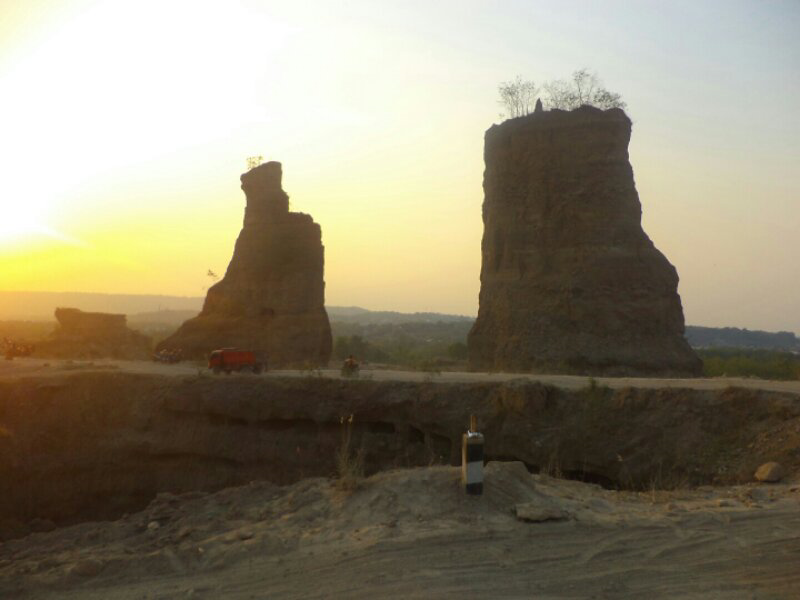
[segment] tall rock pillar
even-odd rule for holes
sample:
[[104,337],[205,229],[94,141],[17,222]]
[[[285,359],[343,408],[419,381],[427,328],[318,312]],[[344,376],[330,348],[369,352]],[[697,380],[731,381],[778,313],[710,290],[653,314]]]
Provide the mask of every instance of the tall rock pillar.
[[470,367],[477,370],[560,372],[585,374],[682,376],[699,374],[702,364],[683,337],[684,323],[676,271],[641,228],[641,208],[628,155],[632,123],[621,109],[602,110],[586,106],[572,111],[542,111],[493,126],[486,132],[481,283],[478,317],[468,337]]
[[242,175],[241,182],[247,201],[243,228],[236,242],[233,255],[224,278],[210,288],[200,315],[184,323],[175,334],[160,344],[158,348],[181,348],[186,356],[201,357],[219,347],[236,347],[253,350],[264,355],[270,366],[324,365],[329,361],[332,345],[330,325],[324,305],[324,249],[321,242],[321,229],[308,214],[289,212],[288,197],[282,188],[282,168],[279,162],[267,162]]

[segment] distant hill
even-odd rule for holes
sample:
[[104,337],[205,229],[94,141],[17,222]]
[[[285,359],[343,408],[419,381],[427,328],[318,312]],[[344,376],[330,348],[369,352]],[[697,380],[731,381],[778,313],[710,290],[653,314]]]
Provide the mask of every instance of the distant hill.
[[[793,332],[769,332],[728,327],[720,328],[697,326],[686,326],[685,333],[690,345],[697,348],[735,348],[779,350],[800,352],[800,339]],[[379,325],[414,325],[415,329],[424,330],[424,324],[442,323],[457,326],[453,331],[462,331],[467,332],[474,321],[474,317],[427,312],[405,313],[386,311],[372,311],[358,307],[326,307],[332,323],[358,325],[374,329]]]
[[716,328],[696,326],[686,326],[685,335],[691,346],[697,348],[739,348],[789,351],[800,352],[800,340],[793,332],[769,332],[728,327],[724,328]]
[[198,315],[199,309],[195,310],[166,310],[136,313],[128,315],[127,321],[129,326],[135,329],[146,332],[168,329],[176,329],[187,320]]
[[475,317],[428,312],[405,313],[390,311],[373,311],[358,307],[326,306],[330,321],[350,322],[364,324],[392,324],[415,323],[435,323],[442,322],[446,323],[473,322]]
[[196,314],[202,307],[203,297],[183,297],[160,295],[134,295],[67,292],[34,292],[0,291],[0,320],[53,320],[55,307],[74,307],[85,311],[130,314],[166,311],[192,311]]
[[[0,321],[54,321],[53,313],[56,307],[74,307],[82,310],[127,314],[129,325],[144,331],[175,328],[201,311],[204,298],[160,295],[108,294],[71,292],[32,292],[0,291]],[[475,317],[429,312],[404,313],[392,311],[374,311],[355,306],[327,306],[327,310],[334,327],[334,335],[361,335],[381,337],[394,334],[394,325],[403,334],[424,337],[426,324],[431,326],[432,339],[464,339]],[[686,326],[686,337],[692,346],[698,348],[736,348],[776,350],[800,352],[800,339],[792,332],[769,332],[728,327],[716,328],[697,326]]]

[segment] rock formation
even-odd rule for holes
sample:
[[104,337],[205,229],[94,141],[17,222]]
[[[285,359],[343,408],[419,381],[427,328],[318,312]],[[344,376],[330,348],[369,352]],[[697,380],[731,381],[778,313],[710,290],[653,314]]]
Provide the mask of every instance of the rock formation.
[[39,356],[66,358],[99,358],[142,359],[149,357],[151,341],[148,337],[127,327],[125,315],[82,311],[76,308],[57,308],[54,315],[59,325],[49,339],[37,345],[35,354]]
[[236,347],[253,350],[262,355],[270,367],[277,366],[324,365],[329,361],[332,345],[330,325],[324,306],[324,249],[321,242],[321,229],[308,214],[289,212],[288,197],[282,188],[282,170],[279,162],[267,162],[241,175],[241,186],[247,198],[243,228],[236,242],[234,253],[224,278],[209,289],[200,315],[185,322],[175,334],[160,344],[158,349],[182,349],[185,357],[206,357],[211,350],[222,347]]
[[621,109],[602,110],[585,106],[572,111],[550,110],[510,120],[490,128],[485,135],[485,157],[481,286],[478,317],[468,337],[470,367],[477,370],[540,371],[619,375],[697,375],[702,365],[684,338],[684,318],[677,289],[678,273],[642,230],[640,204],[628,158],[631,122]]

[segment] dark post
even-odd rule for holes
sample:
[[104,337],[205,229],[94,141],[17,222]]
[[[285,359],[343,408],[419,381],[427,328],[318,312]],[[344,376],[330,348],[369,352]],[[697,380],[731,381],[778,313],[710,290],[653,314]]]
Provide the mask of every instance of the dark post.
[[462,436],[462,480],[464,484],[466,493],[472,495],[481,495],[483,490],[483,463],[484,455],[483,451],[484,439],[483,435],[477,431],[477,419],[475,415],[471,415],[469,430]]

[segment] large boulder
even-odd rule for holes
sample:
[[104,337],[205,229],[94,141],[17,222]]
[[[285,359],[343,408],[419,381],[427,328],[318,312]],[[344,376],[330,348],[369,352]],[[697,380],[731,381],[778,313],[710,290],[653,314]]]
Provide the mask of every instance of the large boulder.
[[766,482],[771,483],[778,482],[785,477],[786,471],[780,463],[774,462],[767,462],[758,467],[754,475],[755,479],[760,482]]
[[117,314],[82,311],[76,308],[56,308],[55,315],[58,325],[50,337],[36,346],[35,352],[37,356],[64,358],[99,358],[142,359],[150,357],[151,343],[150,338],[127,327],[125,314]]
[[641,208],[628,156],[631,122],[621,109],[602,110],[585,106],[572,111],[542,111],[492,126],[485,135],[485,157],[481,285],[478,317],[468,337],[470,367],[479,370],[567,372],[585,374],[690,376],[701,372],[701,364],[684,337],[684,318],[679,295],[677,272],[641,228]]
[[321,240],[321,229],[308,214],[289,212],[288,197],[282,188],[282,168],[279,162],[267,162],[240,176],[247,201],[243,228],[236,242],[233,256],[223,279],[209,289],[201,314],[185,322],[174,335],[160,343],[158,349],[181,349],[186,357],[202,358],[215,348],[236,347],[256,351],[272,366],[324,365],[329,361],[332,345],[330,325],[324,306],[324,250]]

